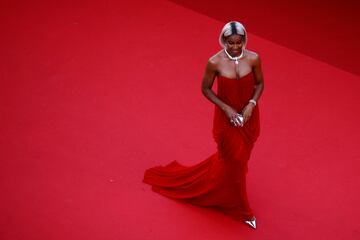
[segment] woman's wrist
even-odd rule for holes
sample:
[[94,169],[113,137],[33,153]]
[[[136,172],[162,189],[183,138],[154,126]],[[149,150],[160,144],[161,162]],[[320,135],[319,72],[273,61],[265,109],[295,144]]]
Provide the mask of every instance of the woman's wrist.
[[256,100],[254,99],[250,99],[249,102],[249,104],[254,106],[254,108],[257,104]]

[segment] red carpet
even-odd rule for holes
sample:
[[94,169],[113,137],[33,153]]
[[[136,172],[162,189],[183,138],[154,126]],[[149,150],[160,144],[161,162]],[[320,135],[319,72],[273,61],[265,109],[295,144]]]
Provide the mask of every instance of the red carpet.
[[249,163],[248,186],[249,199],[258,219],[258,229],[254,230],[217,212],[168,199],[151,191],[150,187],[142,182],[144,169],[176,160],[188,166],[202,160],[215,150],[211,134],[213,107],[200,93],[201,76],[208,57],[219,50],[217,38],[224,23],[167,1],[141,2],[96,1],[79,3],[65,2],[53,4],[45,2],[15,3],[9,1],[1,3],[1,45],[0,52],[1,102],[0,221],[0,239],[8,240],[23,239],[125,239],[129,240],[166,239],[347,239],[360,239],[358,194],[360,158],[358,147],[360,108],[360,84],[358,76],[257,36],[248,27],[249,37],[248,48],[258,52],[262,58],[265,77],[265,91],[261,101],[261,134]]

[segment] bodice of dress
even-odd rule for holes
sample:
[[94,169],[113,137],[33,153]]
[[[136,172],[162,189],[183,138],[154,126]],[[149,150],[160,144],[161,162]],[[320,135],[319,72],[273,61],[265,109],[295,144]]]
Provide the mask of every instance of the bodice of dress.
[[235,79],[229,78],[222,76],[218,76],[217,79],[218,86],[217,93],[218,97],[227,104],[234,108],[239,113],[243,108],[243,107],[247,105],[248,101],[252,98],[254,90],[254,80],[252,72],[251,72],[244,76],[239,79]]

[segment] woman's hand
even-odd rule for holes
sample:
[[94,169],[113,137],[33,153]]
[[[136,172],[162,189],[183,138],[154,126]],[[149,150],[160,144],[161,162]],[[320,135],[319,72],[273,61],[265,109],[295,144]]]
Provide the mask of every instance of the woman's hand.
[[246,123],[248,121],[252,114],[253,108],[256,106],[254,105],[255,104],[249,103],[243,108],[242,112],[244,119],[244,123]]
[[225,106],[223,109],[226,115],[229,119],[231,123],[235,126],[242,126],[243,124],[242,119],[240,119],[239,115],[240,114],[236,112],[233,108],[229,106]]

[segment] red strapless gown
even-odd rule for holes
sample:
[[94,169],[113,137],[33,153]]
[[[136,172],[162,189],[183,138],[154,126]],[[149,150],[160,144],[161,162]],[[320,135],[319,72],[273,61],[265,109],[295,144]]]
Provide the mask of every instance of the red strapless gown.
[[[259,120],[259,110],[257,105],[254,109],[251,117],[243,127],[236,127],[232,125],[227,117],[221,109],[215,105],[215,109],[213,123],[213,137],[217,144],[217,151],[206,159],[192,166],[186,166],[182,165],[175,160],[165,166],[157,166],[150,168],[145,171],[143,182],[152,185],[152,190],[170,198],[181,200],[197,205],[207,207],[213,207],[220,210],[234,219],[241,221],[251,219],[254,215],[248,201],[246,187],[246,175],[248,171],[248,162],[254,143],[258,137],[260,129]],[[228,78],[221,76],[217,76],[218,86],[217,96],[227,104],[231,106],[239,113],[252,97],[254,89],[254,81],[253,74],[251,73],[237,80]]]

